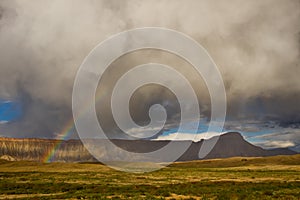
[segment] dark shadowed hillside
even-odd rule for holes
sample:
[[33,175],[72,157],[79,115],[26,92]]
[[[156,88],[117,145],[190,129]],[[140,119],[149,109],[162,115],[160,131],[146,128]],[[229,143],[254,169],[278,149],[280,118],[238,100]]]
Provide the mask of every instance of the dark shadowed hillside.
[[262,157],[266,156],[283,155],[292,155],[296,153],[286,148],[273,149],[267,150],[257,146],[253,145],[245,140],[244,139],[241,135],[240,133],[235,132],[231,132],[221,136],[221,139],[219,139],[214,149],[210,152],[206,158],[224,158],[237,156],[246,157]]
[[[48,162],[56,161],[61,162],[85,162],[96,161],[84,147],[80,140],[70,140],[64,141],[60,140],[38,139],[26,139],[0,138],[0,158],[10,160],[26,160]],[[204,159],[219,158],[223,158],[239,156],[246,157],[260,157],[278,155],[292,155],[297,153],[286,148],[282,149],[276,149],[268,150],[255,146],[244,140],[240,134],[235,132],[230,132],[220,136],[220,137],[213,149]],[[126,150],[134,152],[151,152],[164,146],[170,141],[157,141],[141,140],[137,141],[127,140],[112,140],[116,145]],[[180,161],[199,160],[198,153],[203,142],[203,140],[198,142],[193,142],[186,152],[177,160]],[[179,145],[183,144],[186,141],[175,141]]]

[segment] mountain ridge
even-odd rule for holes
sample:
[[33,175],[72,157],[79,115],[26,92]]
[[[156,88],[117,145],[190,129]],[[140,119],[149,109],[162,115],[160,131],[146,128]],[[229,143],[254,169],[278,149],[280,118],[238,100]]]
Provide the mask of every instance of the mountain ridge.
[[[0,159],[19,160],[26,160],[42,162],[97,162],[97,160],[89,153],[80,140],[73,139],[69,140],[46,139],[34,138],[0,138]],[[203,159],[223,158],[234,157],[238,156],[243,157],[261,157],[279,155],[293,155],[298,153],[287,148],[269,149],[264,149],[254,145],[245,140],[241,134],[237,132],[229,132],[218,136],[219,138],[212,150]],[[139,141],[132,140],[112,139],[111,141],[116,145],[127,151],[142,153],[145,152],[150,152],[158,149],[169,143],[171,141],[165,140],[137,140]],[[200,160],[198,154],[204,140],[201,140],[197,142],[192,142],[188,149],[186,151],[177,161],[183,161]],[[183,141],[172,141],[179,145],[189,141],[181,140]]]

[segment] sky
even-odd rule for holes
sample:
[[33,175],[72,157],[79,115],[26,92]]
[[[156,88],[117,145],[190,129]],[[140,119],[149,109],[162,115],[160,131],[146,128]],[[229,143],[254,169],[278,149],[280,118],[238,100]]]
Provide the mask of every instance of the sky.
[[[224,131],[240,131],[248,141],[266,148],[285,147],[293,147],[300,144],[300,81],[299,77],[300,73],[300,0],[256,0],[250,1],[236,0],[220,2],[216,0],[209,1],[199,0],[176,1],[168,0],[141,1],[135,0],[122,1],[112,0],[89,0],[85,1],[73,0],[53,0],[24,2],[20,0],[1,0],[0,5],[0,135],[4,137],[23,137],[56,138],[61,136],[72,118],[72,89],[76,73],[84,59],[97,44],[114,34],[130,29],[151,26],[169,28],[185,33],[194,39],[206,49],[218,67],[223,78],[227,97],[227,115]],[[106,131],[114,137],[122,137],[109,109],[110,96],[114,85],[122,74],[136,65],[149,62],[165,63],[175,68],[187,78],[195,90],[203,119],[197,132],[204,133],[210,114],[210,98],[204,82],[195,72],[189,64],[170,53],[151,50],[142,50],[121,57],[112,64],[99,85],[98,92],[99,99],[96,103],[98,114],[105,117],[102,123]],[[133,120],[140,124],[149,123],[148,108],[155,103],[161,103],[166,107],[168,118],[166,126],[155,139],[170,139],[177,129],[180,110],[175,96],[165,88],[160,88],[154,85],[140,88],[131,99],[130,109]],[[190,130],[181,133],[181,138],[191,139]],[[71,132],[68,137],[77,137],[74,127]]]
[[9,101],[0,101],[0,124],[4,124],[18,120],[21,117],[22,113],[22,107],[20,103],[16,101],[17,102]]

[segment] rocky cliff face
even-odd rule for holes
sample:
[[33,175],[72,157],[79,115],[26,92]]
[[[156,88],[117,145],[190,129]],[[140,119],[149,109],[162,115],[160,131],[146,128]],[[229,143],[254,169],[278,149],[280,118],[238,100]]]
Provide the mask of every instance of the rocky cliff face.
[[[60,140],[38,139],[24,139],[4,138],[0,138],[0,159],[13,160],[25,160],[45,162],[50,162],[54,161],[59,162],[89,162],[96,161],[90,153],[84,147],[80,140],[72,140],[64,141]],[[267,150],[253,145],[244,140],[242,136],[238,133],[232,132],[220,136],[218,141],[211,152],[204,159],[215,158],[222,158],[238,156],[251,157],[255,156],[259,157],[263,156],[284,155],[289,155],[296,154],[296,152],[286,149],[281,149]],[[138,141],[120,140],[112,140],[116,145],[126,150],[134,152],[150,152],[156,149],[158,149],[166,145],[170,141],[152,141],[142,140]],[[197,160],[199,151],[203,141],[193,142],[186,152],[178,159],[180,161]],[[177,141],[178,145],[180,145],[185,141]]]
[[81,140],[70,140],[66,141],[60,140],[38,139],[26,139],[4,138],[0,138],[0,155],[3,159],[7,157],[11,160],[25,160],[34,161],[49,162],[54,161],[65,162],[88,161],[93,161],[94,159],[84,147],[80,141]]

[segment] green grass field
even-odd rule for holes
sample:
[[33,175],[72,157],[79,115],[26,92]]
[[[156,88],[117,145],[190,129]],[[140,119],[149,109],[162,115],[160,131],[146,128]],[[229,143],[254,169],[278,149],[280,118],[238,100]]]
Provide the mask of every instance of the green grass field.
[[52,163],[48,164],[22,161],[16,162],[0,161],[0,199],[117,199],[300,199],[300,155],[293,156],[278,156],[266,158],[238,158],[222,159],[176,163],[172,165],[155,172],[135,174],[117,171],[100,164],[82,163]]

